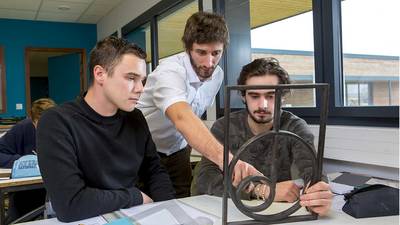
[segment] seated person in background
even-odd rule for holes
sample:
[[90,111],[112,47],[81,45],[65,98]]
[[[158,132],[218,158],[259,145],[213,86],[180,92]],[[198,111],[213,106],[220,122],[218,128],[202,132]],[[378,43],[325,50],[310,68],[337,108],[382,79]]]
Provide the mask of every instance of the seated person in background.
[[39,119],[42,113],[49,108],[56,106],[53,100],[46,98],[42,98],[37,100],[32,103],[31,114],[31,118],[27,118],[21,121],[16,124],[0,138],[0,168],[12,168],[14,161],[18,159],[22,156],[30,154],[35,154],[36,146],[36,126]]
[[[53,100],[46,98],[42,98],[32,102],[31,113],[31,118],[27,118],[19,122],[10,129],[5,135],[0,138],[0,167],[5,168],[12,168],[14,161],[25,155],[31,154],[35,154],[36,146],[36,125],[42,113],[46,110],[56,105]],[[46,193],[44,189],[36,189],[38,190],[33,190],[14,192],[9,193],[9,207],[7,211],[7,215],[6,222],[7,224],[42,205],[45,203],[45,197]]]
[[[57,217],[61,222],[70,222],[96,216],[117,210],[155,201],[160,201],[174,198],[174,189],[166,171],[162,166],[145,119],[140,110],[134,108],[143,90],[143,81],[146,77],[146,53],[136,45],[115,37],[109,37],[97,43],[95,47],[90,54],[89,67],[91,80],[89,88],[85,96],[74,101],[63,104],[48,111],[43,115],[38,124],[38,133],[37,140],[39,165],[46,189]],[[139,180],[143,183],[143,189],[138,189],[137,184]]]
[[[292,179],[291,164],[298,164],[300,176],[304,178],[310,170],[308,156],[304,146],[300,143],[293,141],[279,143],[282,144],[279,150],[280,158],[278,161],[278,168],[276,192],[274,201],[294,202],[300,197],[300,204],[321,215],[325,215],[329,211],[331,204],[332,194],[328,184],[321,181],[307,188],[304,195],[300,195],[300,189]],[[231,113],[230,128],[230,148],[234,154],[247,141],[254,136],[266,131],[272,130],[273,124],[273,119],[275,95],[275,90],[251,90],[241,91],[242,99],[247,109]],[[288,74],[279,64],[278,60],[271,58],[266,59],[257,59],[243,67],[238,80],[238,85],[269,85],[288,84],[290,83]],[[203,157],[201,162],[197,179],[197,194],[203,194],[222,195],[223,189],[223,176],[217,165]],[[280,128],[294,133],[306,140],[312,147],[314,138],[305,121],[287,111],[281,110],[281,115]],[[267,159],[271,160],[271,148],[265,149],[266,143],[263,148],[249,151],[247,150],[242,154],[243,160],[255,166],[255,168],[268,177],[270,176],[270,164],[267,163]],[[224,118],[220,118],[214,124],[211,131],[220,142],[223,143],[224,137]],[[266,198],[270,194],[266,184],[257,184],[248,197]],[[265,143],[269,140],[263,140]]]

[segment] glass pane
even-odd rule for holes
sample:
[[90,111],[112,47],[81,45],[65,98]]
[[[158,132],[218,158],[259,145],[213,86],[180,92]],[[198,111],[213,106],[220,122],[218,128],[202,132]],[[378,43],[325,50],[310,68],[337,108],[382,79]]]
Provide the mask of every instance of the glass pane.
[[5,73],[4,56],[4,51],[2,47],[0,45],[0,113],[5,113],[5,104],[4,100],[6,99],[5,92]]
[[360,104],[361,106],[365,106],[369,104],[369,99],[370,101],[369,94],[369,85],[367,84],[360,84]]
[[198,1],[194,1],[186,5],[182,6],[178,9],[175,8],[167,12],[160,16],[158,23],[158,38],[159,58],[161,59],[184,51],[184,47],[181,40],[185,27],[186,21],[193,13],[198,12]]
[[[400,38],[400,30],[393,28],[398,27],[397,12],[400,6],[399,0],[382,0],[378,2],[375,0],[347,0],[342,2],[342,18],[343,62],[344,85],[346,86],[344,96],[345,106],[378,106],[399,105],[398,89],[399,77],[399,48],[398,41]],[[358,84],[358,96],[356,102],[354,98],[353,93],[349,93],[349,84]]]
[[142,26],[138,28],[124,36],[125,39],[136,44],[146,51],[147,56],[146,60],[147,68],[147,72],[150,73],[151,71],[151,44],[150,27],[150,23],[147,23]]
[[[288,71],[292,83],[297,84],[314,83],[314,52],[312,5],[312,0],[290,1],[276,1],[250,0],[251,37],[252,59],[264,57],[273,57],[279,60],[282,67]],[[285,107],[311,107],[315,106],[315,91],[311,89],[293,90],[287,97],[284,104]]]
[[350,106],[355,106],[359,105],[359,96],[358,85],[356,84],[348,84],[346,85],[347,91],[347,104]]

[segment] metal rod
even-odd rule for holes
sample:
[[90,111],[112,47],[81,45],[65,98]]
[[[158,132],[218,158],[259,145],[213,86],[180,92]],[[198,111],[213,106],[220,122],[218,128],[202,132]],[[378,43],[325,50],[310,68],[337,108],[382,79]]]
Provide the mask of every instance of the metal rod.
[[277,90],[290,89],[314,89],[320,87],[322,87],[328,85],[324,83],[320,83],[318,84],[281,84],[277,86],[278,85],[235,85],[229,86],[231,90],[241,90],[260,89],[273,89]]
[[224,143],[223,150],[224,148],[223,161],[224,188],[222,204],[223,205],[222,212],[222,219],[223,225],[227,225],[227,209],[228,187],[229,177],[228,173],[229,173],[228,167],[229,163],[229,133],[230,111],[230,89],[227,85],[225,88],[225,92],[224,105],[225,103],[224,115],[225,125],[224,123],[225,128],[224,133]]
[[275,94],[274,108],[273,125],[273,129],[275,132],[279,132],[280,128],[280,124],[281,110],[281,106],[282,90],[280,89],[276,89]]
[[150,24],[151,29],[150,30],[150,35],[151,39],[150,42],[151,50],[150,48],[151,54],[151,63],[152,71],[154,71],[158,65],[159,56],[158,54],[159,52],[158,47],[158,28],[157,19],[156,17],[152,17]]
[[322,87],[322,99],[320,113],[320,125],[319,132],[318,145],[317,160],[317,164],[318,180],[321,180],[322,176],[324,148],[325,145],[326,127],[328,115],[329,95],[329,85],[326,85]]

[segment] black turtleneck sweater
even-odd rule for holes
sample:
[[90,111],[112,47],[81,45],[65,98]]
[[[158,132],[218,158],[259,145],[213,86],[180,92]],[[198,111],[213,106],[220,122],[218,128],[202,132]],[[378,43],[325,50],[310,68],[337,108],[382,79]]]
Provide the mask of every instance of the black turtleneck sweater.
[[139,179],[144,185],[142,191],[156,201],[166,200],[174,198],[174,191],[168,175],[160,164],[158,156],[145,119],[140,111],[136,109],[132,112],[118,111],[114,116],[104,117],[93,110],[83,99],[80,99],[48,110],[42,116],[38,124],[37,133],[37,145],[39,164],[44,183],[57,217],[60,221],[67,222],[79,220],[111,212],[120,209],[142,204],[143,200],[140,191],[137,186]]

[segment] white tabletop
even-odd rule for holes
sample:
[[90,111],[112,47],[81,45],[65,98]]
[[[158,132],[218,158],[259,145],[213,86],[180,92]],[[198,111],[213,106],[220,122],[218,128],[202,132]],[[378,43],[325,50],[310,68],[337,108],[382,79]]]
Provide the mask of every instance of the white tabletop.
[[[345,224],[368,225],[395,225],[399,224],[399,216],[377,217],[372,218],[356,219],[344,213],[340,209],[343,204],[342,196],[335,196],[334,203],[332,209],[329,215],[324,217],[321,217],[317,220],[292,223],[290,224],[301,225],[308,225],[312,224],[325,225],[341,225]],[[178,201],[195,208],[201,211],[215,216],[219,218],[215,224],[216,225],[222,224],[221,218],[222,212],[222,198],[216,197],[214,196],[202,195],[200,196],[194,196],[186,198],[178,199]],[[240,212],[230,200],[228,203],[228,221],[235,221],[248,220],[249,218]],[[76,225],[81,224],[101,225],[107,222],[101,216],[66,224]],[[58,220],[54,218],[52,219],[35,221],[23,224],[30,225],[48,225],[65,224],[58,221]],[[291,204],[283,203],[275,203],[268,209],[268,213],[274,213],[279,212],[287,208]],[[149,204],[145,205],[137,206],[128,210],[132,211],[143,211],[144,208],[150,208]],[[307,214],[307,210],[301,209],[294,214],[295,215]],[[154,205],[158,205],[161,203],[154,203]]]
[[[343,205],[344,201],[342,200],[343,196],[335,196],[332,209],[329,215],[324,217],[319,217],[319,220],[299,222],[293,223],[296,225],[307,225],[311,224],[326,225],[341,225],[346,224],[369,225],[395,225],[399,224],[399,216],[378,217],[370,218],[356,219],[348,215],[342,211],[337,207]],[[194,207],[198,209],[220,217],[221,217],[222,213],[222,198],[217,197],[213,196],[204,195],[200,196],[195,196],[181,199],[179,200]],[[229,222],[245,220],[249,220],[250,218],[241,213],[234,205],[232,201],[228,201],[228,220]],[[270,213],[276,213],[282,211],[288,207],[288,203],[273,203],[273,205],[268,209]],[[302,208],[292,215],[298,215],[305,214],[308,212]]]

